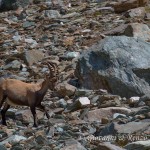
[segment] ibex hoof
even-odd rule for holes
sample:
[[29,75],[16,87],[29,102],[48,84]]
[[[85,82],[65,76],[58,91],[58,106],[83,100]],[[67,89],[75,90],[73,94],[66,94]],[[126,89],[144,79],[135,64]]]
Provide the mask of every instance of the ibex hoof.
[[33,127],[38,127],[38,125],[36,124],[34,124]]

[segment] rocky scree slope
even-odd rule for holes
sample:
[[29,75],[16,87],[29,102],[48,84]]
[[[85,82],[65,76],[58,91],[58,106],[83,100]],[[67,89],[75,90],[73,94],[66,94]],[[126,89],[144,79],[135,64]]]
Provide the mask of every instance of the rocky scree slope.
[[41,111],[37,110],[39,125],[38,129],[32,128],[33,120],[30,110],[26,107],[13,107],[8,110],[7,115],[7,119],[8,127],[0,125],[0,149],[9,149],[13,150],[18,149],[32,149],[55,150],[80,149],[87,150],[98,149],[117,150],[126,149],[130,150],[137,149],[150,149],[149,139],[150,127],[150,106],[149,83],[149,51],[150,31],[149,27],[150,19],[150,8],[148,0],[136,0],[120,1],[110,0],[106,1],[102,0],[95,0],[91,1],[57,0],[56,1],[46,0],[31,1],[25,0],[6,1],[0,0],[0,6],[1,10],[0,17],[0,76],[6,78],[13,78],[27,82],[41,82],[38,80],[44,78],[44,75],[48,70],[47,66],[41,66],[41,60],[52,60],[58,64],[60,74],[56,92],[49,91],[44,98],[43,103],[49,111],[51,117],[48,121]]

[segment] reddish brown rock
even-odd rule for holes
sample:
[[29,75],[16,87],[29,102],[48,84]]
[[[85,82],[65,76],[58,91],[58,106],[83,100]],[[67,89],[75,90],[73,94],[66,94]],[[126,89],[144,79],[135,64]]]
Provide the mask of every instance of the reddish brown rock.
[[127,17],[132,17],[130,18],[139,17],[144,18],[145,14],[145,8],[143,7],[138,7],[140,8],[135,8],[128,11],[127,12],[125,15]]
[[[16,120],[18,120],[24,123],[28,123],[33,122],[33,117],[31,112],[30,109],[25,109],[27,110],[21,110],[16,112],[15,114]],[[37,110],[36,113],[37,111],[37,115],[38,119],[42,119],[44,115],[44,112]]]
[[69,96],[69,97],[74,95],[76,89],[77,88],[71,85],[66,82],[62,82],[64,83],[59,83],[56,87],[57,92],[60,97],[62,97]]
[[125,35],[131,37],[133,37],[144,40],[145,41],[149,41],[150,39],[150,31],[149,27],[145,24],[139,23],[131,23],[129,24],[124,24],[117,27],[109,31],[104,33],[106,35]]
[[112,118],[114,113],[118,113],[127,114],[131,112],[131,110],[123,107],[110,107],[106,108],[96,109],[88,112],[86,116],[87,120],[92,121],[97,121],[97,120],[101,121],[101,119],[106,117],[108,118]]
[[115,12],[119,13],[135,8],[145,6],[147,3],[148,5],[148,0],[128,0],[124,1],[126,0],[122,0],[118,2],[113,2],[110,4],[109,5],[113,7],[115,11]]

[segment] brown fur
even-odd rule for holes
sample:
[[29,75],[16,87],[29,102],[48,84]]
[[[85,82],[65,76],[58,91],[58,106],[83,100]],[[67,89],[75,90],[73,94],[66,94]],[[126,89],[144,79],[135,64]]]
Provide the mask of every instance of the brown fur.
[[[45,80],[41,83],[37,84],[31,83],[27,83],[14,79],[1,79],[0,82],[0,109],[5,101],[5,104],[2,110],[1,109],[2,120],[2,124],[5,125],[6,125],[5,113],[9,108],[9,107],[14,105],[29,106],[33,115],[34,121],[34,126],[37,127],[37,119],[36,114],[35,107],[37,107],[43,110],[46,114],[47,118],[49,118],[50,117],[45,108],[41,105],[41,101],[42,101],[48,89],[54,90],[55,85],[57,81],[57,77],[56,76],[52,76],[48,77],[48,75]],[[51,64],[50,68],[52,66]]]

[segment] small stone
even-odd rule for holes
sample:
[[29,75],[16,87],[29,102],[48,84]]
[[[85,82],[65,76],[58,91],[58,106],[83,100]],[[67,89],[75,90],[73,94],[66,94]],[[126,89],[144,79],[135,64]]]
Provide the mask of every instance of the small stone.
[[135,115],[136,120],[137,119],[141,119],[139,120],[145,119],[145,116],[141,114],[142,115]]
[[128,1],[121,0],[121,1],[109,3],[107,6],[112,6],[114,8],[115,12],[119,13],[124,12],[131,9],[147,5],[148,4],[148,0],[139,0],[141,1],[137,0],[126,0]]
[[23,140],[26,140],[27,138],[23,136],[19,135],[11,135],[10,137],[3,141],[2,140],[2,144],[9,143],[11,144],[19,142]]
[[78,52],[68,52],[66,55],[66,56],[68,59],[72,59],[78,57],[79,57],[80,53]]
[[63,99],[59,99],[61,100],[57,101],[58,107],[61,107],[66,108],[67,104],[65,100]]
[[114,145],[109,142],[102,142],[104,143],[99,143],[97,149],[104,150],[126,150],[122,148],[121,148],[118,146]]
[[60,149],[61,150],[88,150],[78,142],[79,143],[75,144],[68,145]]
[[146,103],[142,101],[138,103],[138,106],[144,106],[145,104]]
[[123,107],[107,107],[109,108],[104,108],[92,110],[87,113],[84,119],[92,122],[94,121],[98,121],[97,120],[101,121],[101,119],[106,117],[108,118],[112,118],[113,116],[113,114],[118,113],[124,114],[128,114],[132,111],[131,110]]
[[55,129],[52,125],[52,127],[50,127],[50,129],[47,134],[47,137],[51,137],[50,138],[54,136]]
[[69,100],[70,98],[66,95],[64,98],[64,100]]
[[90,105],[90,100],[86,97],[80,97],[80,98],[75,101],[75,102],[68,106],[66,110],[65,111],[65,112],[74,111],[85,107],[89,105]]
[[88,33],[92,31],[90,29],[86,29],[81,31],[83,33]]
[[9,111],[6,112],[6,116],[10,118],[15,119],[15,114],[17,111],[17,109],[11,108],[7,110]]
[[27,70],[27,68],[22,68],[22,72],[26,72]]
[[138,103],[138,102],[140,98],[141,97],[132,97],[127,100],[129,104],[134,104]]
[[8,135],[5,131],[1,130],[0,131],[0,141],[1,141],[6,138],[8,137]]
[[13,146],[9,143],[5,143],[5,147],[7,148],[11,148]]
[[56,130],[61,133],[64,131],[63,128],[59,127],[56,129]]
[[120,117],[126,117],[126,115],[124,114],[116,113],[113,115],[113,119]]
[[69,97],[74,95],[75,91],[76,91],[76,87],[75,87],[71,85],[66,82],[62,82],[64,83],[60,83],[56,86],[56,90],[59,96],[62,97],[69,96]]
[[24,147],[21,145],[16,145],[12,146],[11,150],[24,150]]
[[44,58],[44,54],[40,51],[36,50],[28,50],[30,51],[26,51],[24,56],[25,58],[25,63],[26,61],[28,65],[33,65],[31,64],[36,63]]
[[146,13],[145,18],[145,20],[150,20],[150,13]]
[[92,97],[91,102],[93,104],[95,104],[99,99],[99,95],[95,95],[97,96]]
[[128,24],[127,28],[125,28],[124,35],[131,37],[134,37],[138,39],[142,39],[142,40],[146,41],[150,40],[150,35],[149,37],[150,33],[150,30],[148,26],[148,25],[140,23],[130,23],[132,24]]
[[142,122],[129,122],[125,124],[120,124],[116,122],[113,122],[109,124],[98,133],[99,136],[111,135],[122,134],[132,134],[137,132],[141,130],[143,130],[143,131],[147,129],[149,127],[150,123],[150,122],[144,122],[140,121]]
[[87,96],[89,93],[91,95],[93,91],[94,90],[81,89],[77,89],[75,92],[75,96],[80,97]]
[[0,27],[0,32],[6,31],[7,29],[7,27]]
[[25,77],[29,77],[30,73],[29,72],[25,72],[23,71],[19,73],[19,75]]
[[67,18],[65,19],[69,18],[76,17],[80,15],[79,13],[75,12],[71,13],[61,16],[63,17],[61,18]]
[[146,118],[149,118],[150,120],[150,112],[148,112],[146,116]]
[[79,104],[81,108],[85,106],[90,105],[90,100],[86,97],[80,97],[78,100],[78,104]]
[[42,145],[46,144],[47,141],[45,137],[41,135],[38,135],[38,137],[37,135],[35,139],[38,144]]
[[[30,124],[28,123],[33,122],[33,116],[30,110],[29,109],[27,110],[20,110],[15,113],[16,120],[18,120],[22,122],[24,124]],[[44,115],[44,112],[37,110],[36,111],[38,119],[42,119]]]
[[104,118],[101,118],[101,122],[102,124],[106,124],[109,123],[109,119],[105,117],[106,118],[102,117]]
[[0,150],[7,150],[7,148],[2,145],[0,145]]
[[12,37],[15,42],[17,42],[21,40],[23,38],[19,35],[14,36]]
[[60,13],[56,10],[45,10],[45,16],[49,18],[49,19],[56,18],[60,18],[61,17]]
[[140,97],[138,105],[139,105],[140,102],[144,102],[146,105],[150,106],[149,102],[150,104],[150,94],[146,94],[144,95],[141,97]]
[[25,42],[31,45],[29,46],[32,48],[33,48],[37,46],[38,44],[36,41],[31,38],[27,38],[29,39],[25,39]]
[[19,70],[21,66],[21,62],[17,60],[15,60],[11,62],[10,63],[3,67],[3,69],[8,70],[12,69],[15,70]]
[[128,13],[125,13],[126,18],[127,17],[132,17],[130,18],[137,17],[143,17],[144,19],[145,13],[145,8],[143,7],[137,7],[139,8],[131,9],[128,11],[126,12]]
[[34,22],[27,21],[23,23],[23,28],[27,28],[33,26],[35,26],[35,22]]

